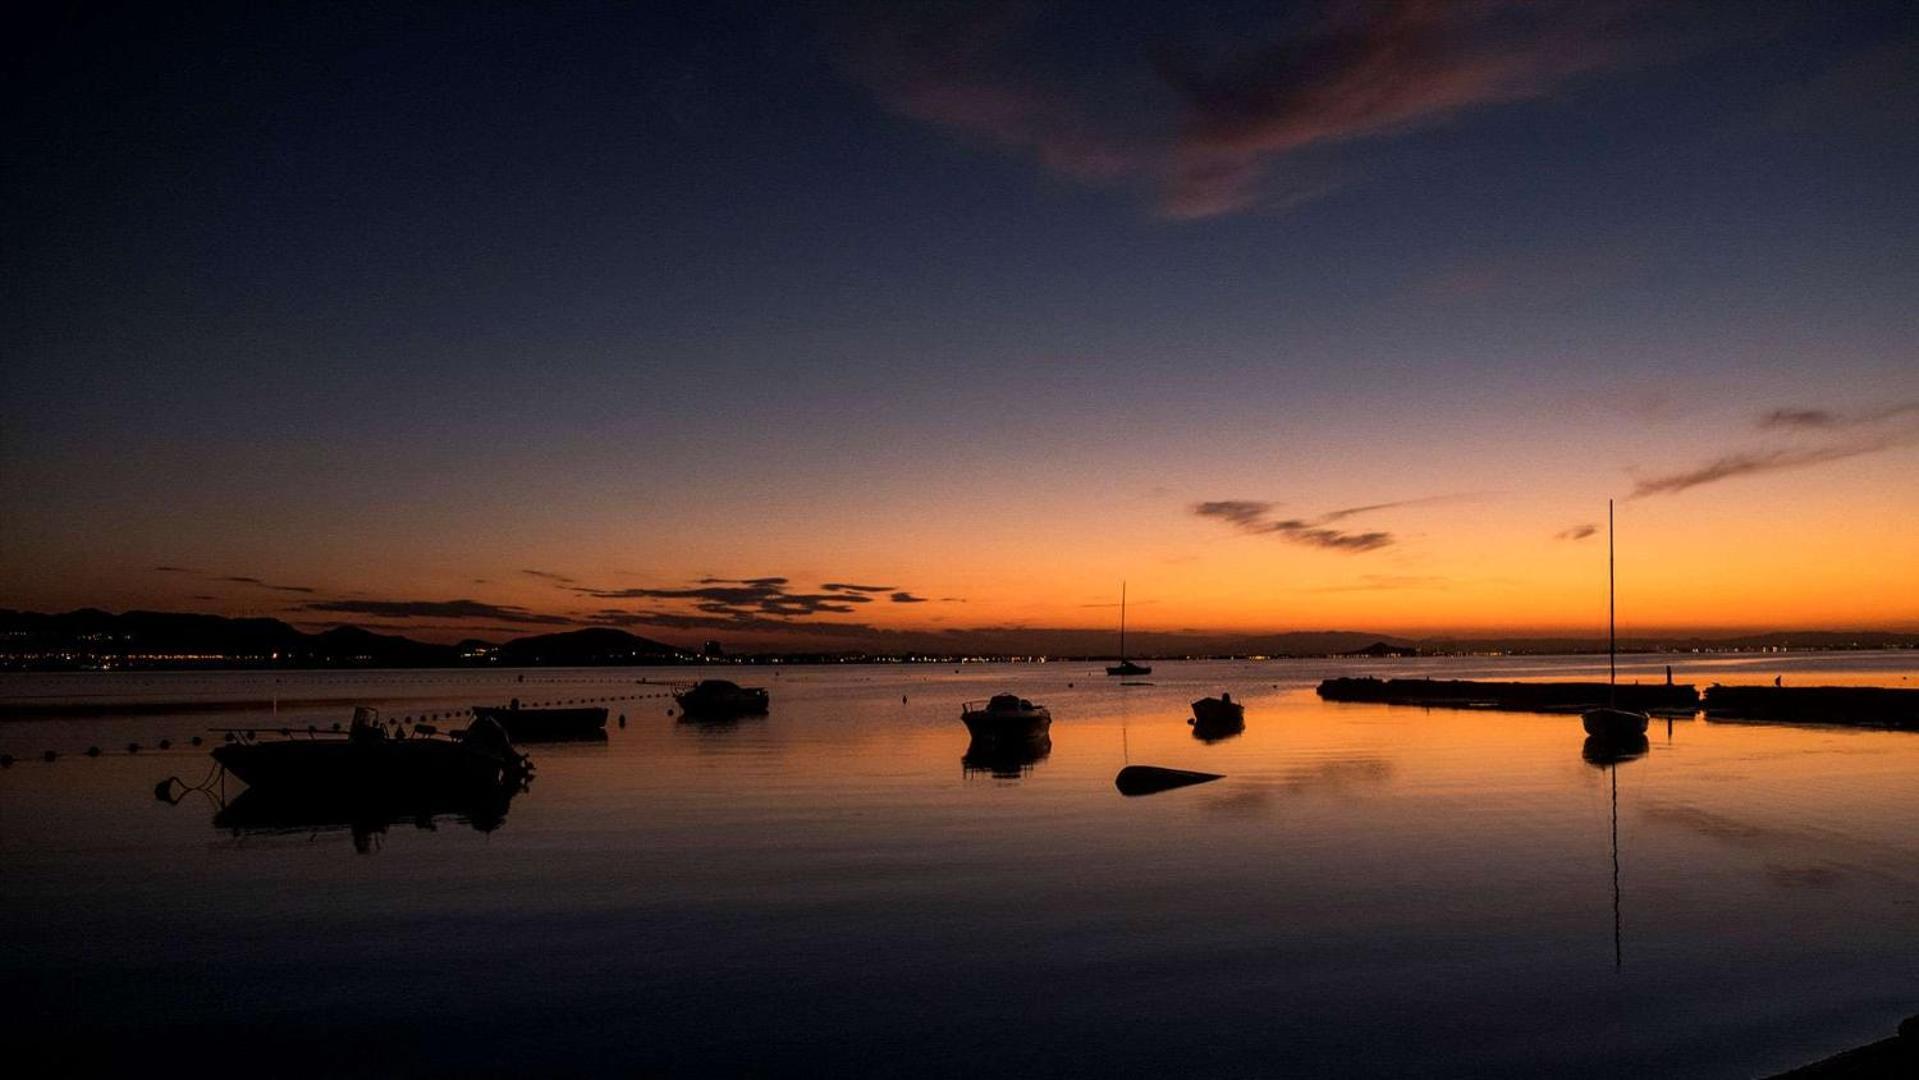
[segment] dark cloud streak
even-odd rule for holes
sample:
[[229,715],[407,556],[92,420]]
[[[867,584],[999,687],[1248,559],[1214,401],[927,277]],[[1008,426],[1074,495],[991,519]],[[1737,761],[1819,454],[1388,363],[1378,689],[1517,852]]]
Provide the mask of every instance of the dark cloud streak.
[[1217,519],[1243,532],[1259,535],[1273,535],[1297,544],[1350,553],[1360,553],[1390,546],[1397,541],[1392,533],[1380,530],[1350,532],[1327,527],[1327,523],[1342,517],[1397,504],[1387,504],[1336,511],[1316,519],[1272,519],[1270,514],[1276,503],[1251,500],[1220,500],[1195,503],[1191,510],[1197,516]]
[[334,614],[363,615],[382,618],[403,618],[489,619],[504,623],[530,625],[573,625],[575,620],[562,616],[535,613],[519,607],[498,605],[467,599],[446,601],[394,600],[335,600],[319,601],[303,605],[301,610]]

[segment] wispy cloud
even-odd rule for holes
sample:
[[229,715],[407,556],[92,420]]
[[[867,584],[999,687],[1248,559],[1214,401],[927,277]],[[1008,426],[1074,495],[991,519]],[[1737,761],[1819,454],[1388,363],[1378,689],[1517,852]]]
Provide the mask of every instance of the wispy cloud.
[[212,582],[243,585],[274,591],[297,594],[315,594],[318,590],[312,587],[274,583],[255,576],[247,575],[206,573],[192,568],[170,565],[160,565],[152,568],[154,572],[188,575]]
[[1305,591],[1320,593],[1445,589],[1451,584],[1450,579],[1442,576],[1386,575],[1365,574],[1355,583],[1315,587]]
[[1726,455],[1691,469],[1638,479],[1629,498],[1640,498],[1652,495],[1673,494],[1728,479],[1803,468],[1881,452],[1900,444],[1894,440],[1877,439],[1869,441],[1797,448],[1782,448],[1741,452]]
[[1394,504],[1385,504],[1336,510],[1313,519],[1277,518],[1271,516],[1278,504],[1254,500],[1220,500],[1195,503],[1190,510],[1197,516],[1219,520],[1243,532],[1275,536],[1297,544],[1350,553],[1359,553],[1388,547],[1397,541],[1392,533],[1380,530],[1354,532],[1329,527],[1330,522]]
[[535,613],[519,607],[498,605],[467,599],[440,601],[408,600],[366,600],[344,599],[319,601],[303,605],[302,610],[334,614],[362,615],[384,618],[413,619],[417,618],[488,619],[504,623],[530,625],[573,625],[575,620],[562,616]]
[[271,583],[257,577],[230,575],[215,579],[223,582],[250,585],[274,591],[301,594],[312,594],[318,591],[312,587]]
[[554,572],[536,569],[521,569],[520,574],[551,582],[556,585],[569,586],[577,584],[577,579],[566,575]]
[[693,630],[720,630],[744,633],[785,633],[832,637],[855,637],[880,632],[866,623],[808,621],[797,619],[768,618],[748,615],[738,617],[655,610],[630,611],[607,609],[594,614],[590,620],[597,624],[628,628],[637,626]]
[[1873,409],[1850,411],[1839,411],[1822,408],[1791,407],[1772,410],[1761,418],[1758,425],[1762,430],[1826,430],[1874,425],[1912,415],[1919,415],[1919,402],[1908,401]]
[[1086,182],[1119,183],[1154,190],[1162,214],[1177,218],[1201,218],[1312,198],[1336,185],[1339,170],[1305,163],[1307,152],[1438,126],[1470,110],[1546,97],[1580,74],[1618,66],[1642,52],[1656,5],[1646,0],[1476,0],[1323,0],[1275,15],[1257,7],[1243,15],[1172,8],[1152,19],[1115,20],[1097,4],[868,5],[838,25],[846,70],[888,109],[970,140],[1031,157],[1049,171]]
[[1582,523],[1563,530],[1555,534],[1555,539],[1565,541],[1578,541],[1586,539],[1594,535],[1597,530],[1596,524]]
[[574,591],[602,600],[654,600],[686,603],[691,611],[614,612],[621,617],[673,618],[686,621],[649,625],[679,625],[689,628],[767,628],[750,624],[763,619],[799,620],[821,615],[855,614],[861,606],[883,601],[899,604],[915,604],[932,602],[927,598],[895,585],[864,584],[836,581],[824,583],[815,591],[796,590],[787,576],[770,576],[753,578],[702,578],[687,587],[642,587],[611,589],[575,587]]
[[1725,480],[1817,466],[1919,444],[1919,402],[1905,401],[1870,409],[1846,410],[1799,406],[1774,409],[1760,417],[1755,425],[1762,431],[1811,436],[1827,435],[1829,441],[1754,448],[1728,453],[1697,466],[1637,479],[1629,498],[1676,493]]

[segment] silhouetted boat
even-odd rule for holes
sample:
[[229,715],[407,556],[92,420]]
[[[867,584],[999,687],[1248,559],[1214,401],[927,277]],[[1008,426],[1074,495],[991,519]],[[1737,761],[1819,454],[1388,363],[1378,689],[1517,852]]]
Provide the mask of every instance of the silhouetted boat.
[[1615,613],[1616,595],[1613,538],[1613,503],[1609,499],[1608,512],[1609,626],[1609,664],[1608,703],[1606,707],[1588,709],[1582,713],[1582,725],[1590,737],[1609,739],[1627,739],[1637,736],[1643,737],[1649,726],[1649,716],[1645,713],[1616,708],[1616,620]]
[[473,710],[475,717],[489,719],[499,724],[515,743],[527,742],[587,739],[603,735],[609,711],[602,707],[522,708],[517,697],[506,706],[476,706]]
[[492,720],[478,719],[457,739],[417,730],[411,738],[389,735],[379,721],[377,709],[356,706],[351,730],[339,736],[327,735],[267,742],[239,741],[216,748],[211,755],[221,766],[251,787],[296,791],[339,791],[384,792],[480,790],[500,786],[525,767],[525,758],[516,751],[503,729]]
[[1038,738],[1049,733],[1051,718],[1048,708],[1010,694],[999,694],[983,702],[977,701],[962,703],[962,720],[976,740],[1010,740]]
[[1218,774],[1143,765],[1131,765],[1122,769],[1116,776],[1115,785],[1120,794],[1131,797],[1151,794],[1180,787],[1209,782],[1223,778],[1223,774]]
[[1196,725],[1219,727],[1243,726],[1244,704],[1232,700],[1229,693],[1223,693],[1217,698],[1203,698],[1192,703],[1193,719]]
[[712,679],[699,682],[687,690],[675,692],[674,699],[688,716],[712,717],[724,717],[760,714],[769,711],[769,694],[764,688],[746,688],[727,680]]
[[1125,620],[1126,598],[1126,584],[1122,581],[1122,596],[1120,626],[1120,663],[1106,667],[1106,673],[1110,676],[1134,676],[1151,674],[1151,667],[1134,663],[1126,658],[1126,631]]

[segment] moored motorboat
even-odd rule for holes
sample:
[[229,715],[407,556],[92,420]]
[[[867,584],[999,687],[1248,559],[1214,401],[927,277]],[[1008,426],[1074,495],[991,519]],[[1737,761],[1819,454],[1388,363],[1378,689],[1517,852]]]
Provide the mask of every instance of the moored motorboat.
[[603,736],[609,711],[601,707],[523,708],[516,697],[506,706],[475,706],[472,711],[475,717],[488,719],[499,724],[515,743],[525,742],[587,739]]
[[1037,738],[1049,732],[1052,718],[1047,708],[1012,694],[999,694],[985,701],[965,702],[962,706],[962,720],[975,739],[1004,739]]
[[1194,725],[1224,728],[1243,725],[1244,704],[1232,700],[1230,693],[1224,692],[1217,698],[1203,698],[1192,703]]
[[702,681],[685,690],[674,692],[674,698],[686,715],[713,717],[753,715],[767,712],[770,698],[764,688],[746,688],[727,680],[710,679]]
[[476,790],[497,787],[526,767],[525,757],[516,751],[504,730],[492,720],[477,719],[457,738],[441,736],[430,728],[417,727],[410,736],[389,735],[373,708],[356,707],[351,727],[342,735],[320,735],[263,742],[242,739],[214,749],[213,759],[249,787],[294,791],[355,791],[368,792]]

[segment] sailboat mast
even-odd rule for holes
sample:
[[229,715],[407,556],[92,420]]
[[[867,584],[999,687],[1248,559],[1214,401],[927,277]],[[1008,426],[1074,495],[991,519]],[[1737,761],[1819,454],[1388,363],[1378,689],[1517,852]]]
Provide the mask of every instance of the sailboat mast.
[[1614,541],[1614,502],[1609,498],[1608,509],[1608,550],[1609,598],[1609,707],[1616,706],[1616,587]]
[[1122,581],[1122,596],[1120,638],[1120,658],[1123,665],[1127,656],[1125,639],[1126,631],[1126,582]]

